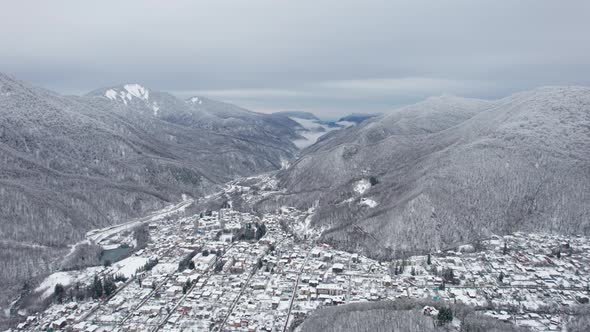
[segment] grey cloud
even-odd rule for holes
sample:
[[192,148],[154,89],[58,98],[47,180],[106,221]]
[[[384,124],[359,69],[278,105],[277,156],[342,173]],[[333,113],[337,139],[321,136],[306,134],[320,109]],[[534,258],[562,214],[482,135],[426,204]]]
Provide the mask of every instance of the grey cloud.
[[473,97],[495,98],[517,91],[543,85],[590,85],[590,44],[586,31],[590,31],[590,1],[559,2],[539,0],[519,1],[479,1],[307,0],[291,1],[261,0],[171,1],[141,0],[87,2],[58,0],[3,2],[0,9],[0,70],[37,84],[66,93],[82,93],[102,86],[137,81],[152,88],[186,94],[200,92],[260,110],[308,109],[330,116],[340,113],[385,111],[432,94],[448,93]]

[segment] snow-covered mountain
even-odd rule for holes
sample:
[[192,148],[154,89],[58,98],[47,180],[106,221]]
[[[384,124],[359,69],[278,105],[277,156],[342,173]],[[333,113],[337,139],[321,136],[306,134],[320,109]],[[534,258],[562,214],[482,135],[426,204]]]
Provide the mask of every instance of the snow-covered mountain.
[[260,208],[286,204],[318,207],[312,224],[326,230],[322,239],[344,248],[361,250],[373,256],[386,256],[402,252],[421,252],[450,246],[497,233],[508,233],[519,230],[590,234],[590,205],[584,203],[590,199],[590,89],[581,87],[547,87],[517,94],[493,102],[447,96],[432,98],[418,104],[402,108],[347,129],[337,131],[304,150],[303,155],[279,173],[280,184],[286,192],[259,203]]
[[168,93],[151,90],[138,84],[126,84],[118,86],[99,89],[91,92],[87,95],[99,99],[107,99],[125,107],[120,108],[128,112],[135,112],[171,123],[186,127],[197,128],[256,140],[260,143],[269,144],[276,148],[287,148],[289,153],[293,152],[292,140],[299,138],[295,130],[297,123],[283,117],[253,112],[234,105],[196,96],[182,100]]
[[239,176],[245,176],[278,169],[298,151],[291,141],[298,137],[294,129],[297,124],[289,119],[247,111],[235,106],[206,99],[181,100],[170,94],[151,90],[138,84],[129,84],[97,90],[86,96],[64,96],[24,83],[0,73],[0,197],[2,204],[0,211],[0,238],[11,243],[24,243],[45,248],[43,256],[26,246],[10,247],[12,254],[2,257],[3,268],[0,279],[2,285],[48,268],[49,260],[71,243],[80,240],[88,229],[102,227],[135,217],[180,199],[183,194],[195,197],[215,190],[217,185]]

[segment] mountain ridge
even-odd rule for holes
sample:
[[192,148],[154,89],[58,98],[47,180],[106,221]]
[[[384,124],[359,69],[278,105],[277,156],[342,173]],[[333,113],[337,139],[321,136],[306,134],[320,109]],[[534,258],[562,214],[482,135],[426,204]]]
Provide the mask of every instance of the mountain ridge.
[[[589,209],[575,204],[590,198],[590,178],[587,157],[583,152],[590,150],[590,89],[582,87],[544,87],[493,101],[483,101],[443,97],[408,106],[373,119],[358,126],[336,132],[303,151],[300,157],[278,173],[279,184],[285,191],[284,196],[260,202],[259,208],[270,208],[279,204],[292,204],[303,207],[316,206],[317,212],[312,222],[318,228],[327,229],[323,237],[325,241],[350,250],[359,250],[379,258],[406,252],[425,252],[472,240],[494,233],[505,233],[517,230],[542,230],[570,233],[590,233]],[[357,184],[372,178],[378,183],[361,192],[354,191]],[[551,197],[561,197],[557,202]]]
[[[83,96],[65,96],[29,85],[0,72],[0,150],[3,156],[0,160],[0,198],[4,201],[0,214],[0,236],[10,243],[33,243],[47,247],[46,254],[39,256],[37,251],[26,247],[8,248],[14,254],[0,257],[5,267],[0,275],[0,282],[11,289],[16,281],[50,271],[69,245],[82,239],[89,229],[104,227],[143,215],[148,211],[158,209],[186,195],[198,197],[216,190],[219,185],[235,178],[278,169],[298,151],[291,141],[298,137],[289,121],[244,110],[236,106],[209,100],[201,102],[199,109],[169,94],[131,85],[130,97],[109,98],[103,94],[111,88],[100,89]],[[154,112],[154,102],[159,106],[158,112]]]

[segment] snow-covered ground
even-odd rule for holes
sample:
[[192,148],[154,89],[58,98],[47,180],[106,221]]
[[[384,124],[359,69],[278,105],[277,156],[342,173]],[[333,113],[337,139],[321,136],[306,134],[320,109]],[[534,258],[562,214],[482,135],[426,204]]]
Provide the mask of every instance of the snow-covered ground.
[[123,275],[127,278],[133,277],[137,271],[139,269],[145,265],[150,259],[146,257],[135,256],[131,256],[116,263],[112,265],[113,275]]
[[37,292],[42,293],[41,296],[43,298],[47,298],[53,294],[56,285],[60,284],[64,286],[68,286],[74,284],[78,282],[82,283],[88,280],[101,271],[104,267],[91,267],[80,270],[61,272],[56,272],[52,274],[45,278],[43,282],[34,290]]
[[366,179],[364,179],[357,181],[354,185],[354,191],[361,195],[365,193],[371,186],[371,185],[370,181]]
[[[53,294],[56,285],[59,284],[66,286],[72,285],[79,281],[81,284],[88,283],[96,275],[100,274],[102,272],[107,268],[100,266],[95,267],[89,267],[81,270],[65,271],[56,272],[46,277],[42,282],[34,291],[41,293],[41,298],[47,298]],[[128,278],[130,278],[134,276],[137,270],[144,266],[150,259],[146,257],[132,256],[113,264],[109,269],[113,275],[122,275]],[[163,272],[169,271],[171,267],[165,264],[159,264],[160,268]]]
[[360,204],[366,205],[367,206],[371,208],[373,208],[377,206],[378,204],[375,200],[368,198],[362,198],[360,202]]
[[151,269],[153,275],[166,275],[175,272],[178,268],[178,264],[168,263],[160,263]]

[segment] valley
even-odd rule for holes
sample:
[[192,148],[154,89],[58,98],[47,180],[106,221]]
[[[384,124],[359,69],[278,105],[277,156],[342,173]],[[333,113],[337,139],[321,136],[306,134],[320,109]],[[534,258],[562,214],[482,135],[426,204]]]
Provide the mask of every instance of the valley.
[[[423,256],[410,256],[390,261],[378,261],[358,254],[340,251],[322,242],[314,230],[306,233],[294,232],[314,211],[286,207],[259,216],[226,208],[194,214],[179,208],[185,202],[147,218],[151,239],[146,248],[131,257],[106,267],[94,267],[71,272],[68,279],[59,272],[48,277],[43,283],[44,297],[61,282],[67,288],[62,298],[43,312],[29,315],[17,330],[38,331],[52,327],[57,329],[115,331],[235,331],[247,330],[266,331],[290,331],[303,322],[306,327],[305,319],[321,308],[357,303],[377,303],[407,299],[431,301],[425,316],[435,318],[437,310],[433,308],[447,303],[462,304],[475,308],[476,313],[535,331],[559,331],[579,314],[576,307],[588,301],[589,291],[590,242],[588,237],[517,233],[503,236],[493,236],[483,241]],[[103,279],[120,275],[113,293],[93,298],[79,295],[93,285],[93,278]],[[221,196],[235,191],[234,185],[228,185]],[[250,190],[243,189],[242,195],[257,195]],[[118,233],[113,230],[109,232],[112,241]],[[453,323],[459,329],[461,320]],[[88,234],[104,234],[104,230]]]
[[[20,330],[72,329],[82,331],[140,331],[243,330],[290,331],[328,307],[371,302],[382,310],[401,301],[416,301],[409,307],[436,313],[447,305],[463,305],[474,311],[453,321],[455,331],[480,317],[534,331],[556,331],[585,315],[578,308],[588,301],[588,205],[580,204],[590,192],[587,174],[590,93],[586,87],[542,88],[491,101],[446,96],[436,97],[378,116],[352,116],[329,122],[304,112],[257,113],[202,97],[183,99],[133,83],[101,89],[80,97],[61,96],[1,75],[1,147],[8,157],[2,160],[2,240],[4,268],[0,276],[5,287],[0,302],[4,321]],[[422,324],[436,324],[436,314],[414,316]]]
[[56,0],[48,1],[2,1],[0,7],[0,332],[590,332],[590,36],[590,1],[500,1],[304,0],[92,1]]

